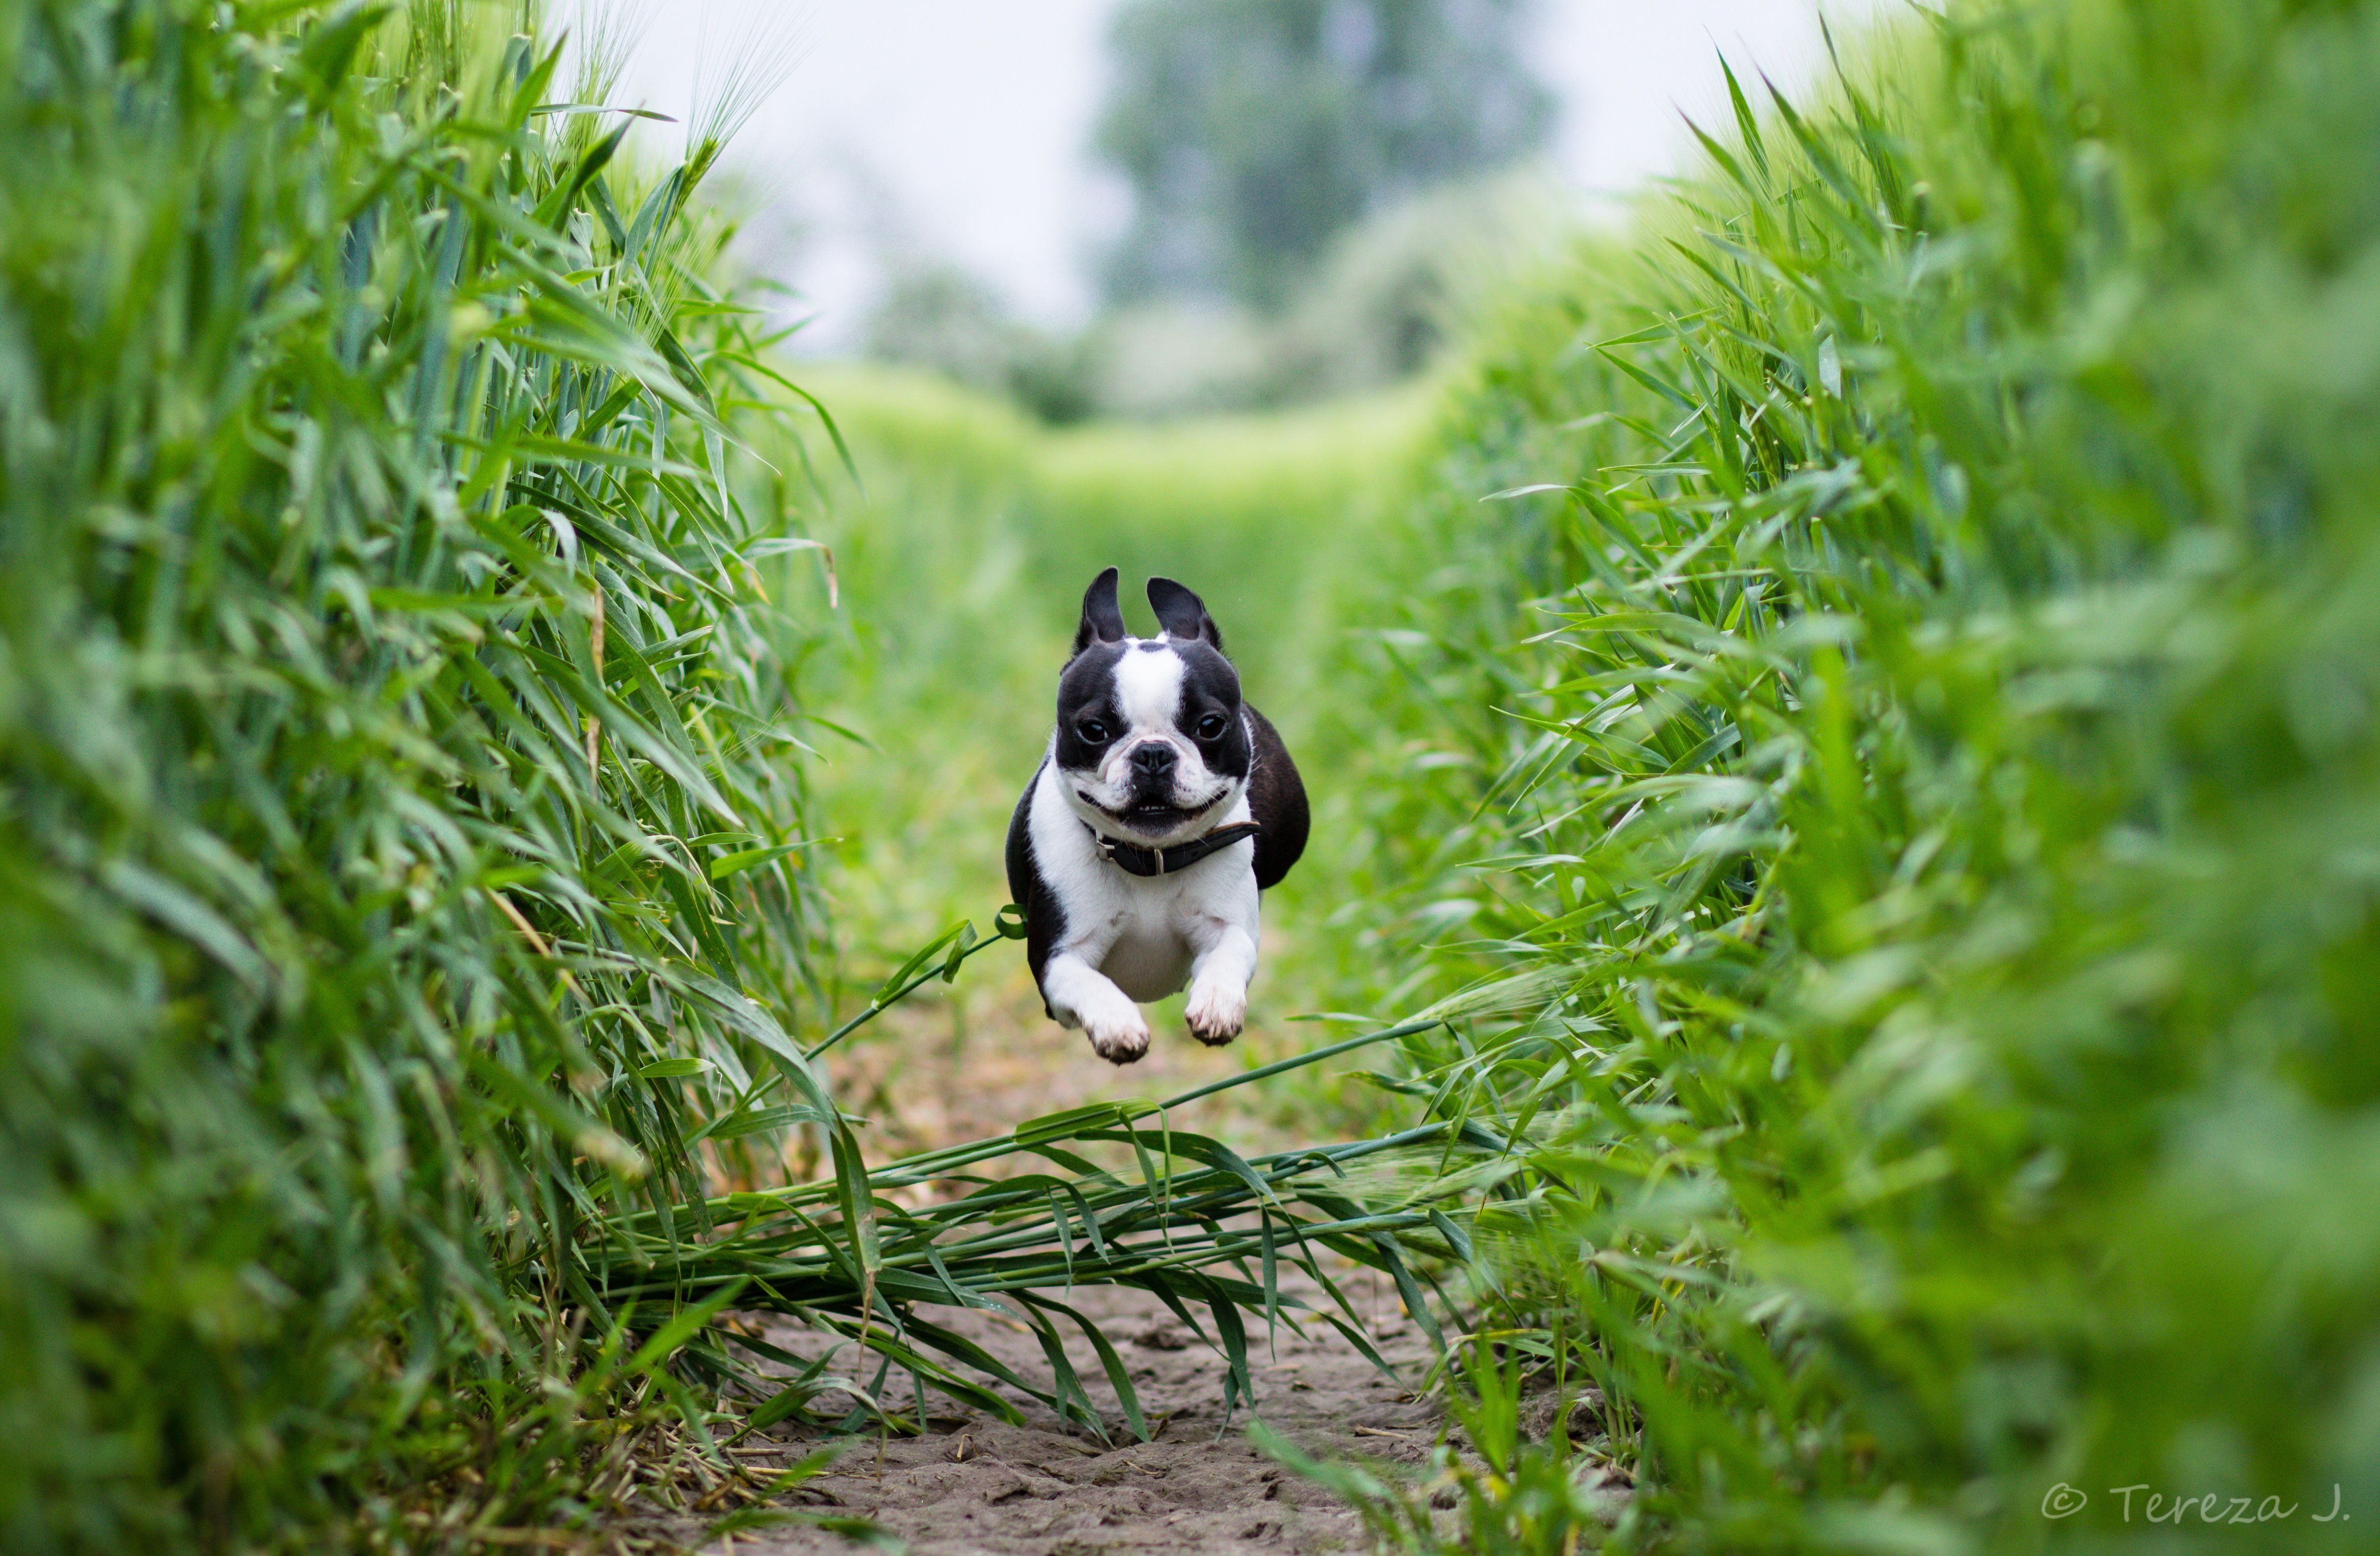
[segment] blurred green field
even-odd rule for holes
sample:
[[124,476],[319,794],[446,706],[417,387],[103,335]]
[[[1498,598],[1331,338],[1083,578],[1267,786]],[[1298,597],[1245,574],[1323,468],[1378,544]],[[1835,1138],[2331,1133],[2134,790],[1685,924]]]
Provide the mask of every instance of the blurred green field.
[[[837,729],[815,726],[810,788],[817,825],[837,840],[821,851],[845,956],[860,982],[960,918],[983,923],[1008,898],[1001,855],[1010,811],[1040,757],[1084,587],[1106,565],[1123,569],[1127,620],[1154,632],[1138,584],[1151,574],[1173,577],[1200,591],[1221,627],[1249,697],[1280,725],[1325,807],[1335,789],[1330,701],[1345,691],[1320,682],[1320,670],[1354,630],[1390,517],[1411,504],[1443,387],[1427,380],[1379,395],[1281,413],[1051,429],[947,381],[890,370],[829,365],[806,374],[848,441],[862,485],[831,464],[814,423],[806,441],[832,500],[812,530],[832,545],[841,608],[827,610],[822,578],[804,585],[796,608],[812,637],[802,674],[807,708]],[[1266,932],[1293,942],[1329,907],[1317,871],[1305,871],[1276,893]],[[1276,1013],[1291,996],[1273,979]]]

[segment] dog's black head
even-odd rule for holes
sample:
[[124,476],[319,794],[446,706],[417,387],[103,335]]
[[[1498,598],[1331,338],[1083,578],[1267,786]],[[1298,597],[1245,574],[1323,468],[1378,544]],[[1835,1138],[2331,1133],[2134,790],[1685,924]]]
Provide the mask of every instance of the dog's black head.
[[1147,589],[1162,630],[1159,638],[1144,640],[1127,637],[1117,599],[1117,571],[1111,566],[1095,579],[1086,594],[1073,656],[1060,676],[1054,754],[1071,804],[1096,830],[1149,846],[1166,846],[1202,834],[1218,824],[1245,792],[1251,765],[1251,738],[1236,673],[1221,650],[1221,637],[1197,595],[1168,578],[1151,578]]

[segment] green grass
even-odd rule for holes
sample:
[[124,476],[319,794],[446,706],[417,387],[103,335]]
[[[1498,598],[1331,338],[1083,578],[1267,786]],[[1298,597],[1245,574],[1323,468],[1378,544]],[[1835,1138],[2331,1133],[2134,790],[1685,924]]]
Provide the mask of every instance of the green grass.
[[[2374,522],[2380,348],[2380,6],[2177,0],[1977,1],[1871,38],[1815,103],[1740,101],[1704,172],[1511,309],[1452,420],[1441,496],[1415,515],[1381,584],[1383,627],[1330,672],[1388,733],[1348,773],[1374,843],[1350,925],[1383,954],[1348,972],[1348,1003],[1480,983],[1536,991],[1516,1016],[1406,1041],[1407,1070],[1438,1115],[1527,1140],[1522,1191],[1479,1216],[1474,1457],[1459,1467],[1472,1550],[1850,1550],[2364,1549],[2380,1516],[2375,1226],[2380,796],[2380,527]],[[1514,1389],[1491,1353],[1582,1397],[1566,1436],[1533,1448],[1492,1425]],[[1419,1493],[1318,1467],[1372,1509],[1385,1538],[1435,1548]],[[2210,1496],[2219,1511],[2300,1509],[2255,1526],[2170,1522],[2176,1498]],[[2042,1511],[2061,1483],[2090,1500],[2063,1519]],[[1634,1477],[1624,1501],[1594,1489],[1603,1465]]]
[[[1172,1125],[1172,1109],[1346,1052],[1438,1027],[1443,1013],[1439,1012],[1161,1100],[1090,1105],[1020,1122],[1004,1134],[904,1157],[868,1172],[862,1203],[838,1180],[771,1186],[618,1220],[606,1228],[600,1298],[609,1306],[688,1302],[703,1316],[723,1305],[784,1313],[844,1343],[811,1364],[742,1336],[735,1343],[801,1370],[763,1378],[708,1335],[687,1345],[686,1358],[747,1392],[746,1430],[788,1418],[825,1426],[807,1406],[832,1391],[860,1402],[843,1425],[920,1433],[930,1392],[1021,1424],[1018,1393],[1042,1402],[1067,1424],[1102,1441],[1153,1439],[1129,1374],[1109,1337],[1067,1302],[1077,1286],[1124,1285],[1153,1293],[1226,1360],[1223,1410],[1257,1403],[1249,1367],[1247,1324],[1326,1324],[1387,1371],[1333,1273],[1355,1265],[1386,1272],[1426,1329],[1450,1299],[1430,1274],[1468,1256],[1468,1237],[1448,1215],[1467,1190],[1444,1179],[1452,1171],[1491,1166],[1510,1144],[1478,1124],[1435,1122],[1371,1139],[1244,1156],[1218,1138]],[[1036,1328],[1051,1371],[1048,1386],[1015,1371],[916,1307],[919,1303],[1015,1312]],[[1087,1342],[1119,1401],[1121,1420],[1108,1419],[1082,1387],[1067,1340]],[[1328,1297],[1313,1306],[1279,1289],[1282,1266],[1303,1270]],[[698,1214],[722,1234],[682,1246],[670,1221]],[[894,1196],[928,1184],[968,1192],[911,1210]],[[907,1388],[907,1410],[885,1387],[896,1372]],[[828,1372],[848,1345],[847,1372]]]
[[[460,1549],[474,1526],[573,1517],[588,1482],[618,1467],[605,1415],[668,1380],[577,1302],[585,1224],[708,1185],[691,1123],[760,1071],[807,1074],[791,1039],[819,918],[790,852],[805,837],[776,621],[760,606],[762,574],[785,571],[786,513],[742,506],[724,480],[757,343],[700,277],[722,234],[687,207],[722,127],[694,127],[686,162],[649,185],[607,167],[621,120],[546,110],[601,91],[492,12],[50,1],[0,8],[0,1536],[12,1550],[308,1546],[380,1537]],[[403,1535],[402,1514],[428,1504],[438,1532]]]

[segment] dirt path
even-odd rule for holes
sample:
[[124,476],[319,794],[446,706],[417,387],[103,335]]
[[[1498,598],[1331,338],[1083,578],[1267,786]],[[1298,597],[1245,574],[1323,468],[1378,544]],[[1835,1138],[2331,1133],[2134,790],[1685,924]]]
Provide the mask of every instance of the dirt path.
[[[1111,1428],[1113,1447],[1063,1428],[1050,1412],[1033,1404],[1021,1427],[935,1398],[929,1436],[886,1441],[880,1465],[873,1439],[855,1448],[795,1500],[823,1512],[867,1516],[906,1541],[914,1556],[1087,1556],[1108,1551],[1217,1552],[1260,1556],[1361,1550],[1356,1516],[1260,1454],[1245,1437],[1251,1415],[1314,1453],[1419,1464],[1435,1433],[1433,1407],[1408,1392],[1428,1362],[1427,1343],[1399,1312],[1392,1293],[1372,1294],[1356,1275],[1350,1297],[1383,1303],[1378,1344],[1402,1377],[1388,1379],[1320,1324],[1304,1340],[1283,1328],[1271,1349],[1252,1334],[1257,1408],[1222,1419],[1223,1358],[1189,1334],[1157,1300],[1134,1291],[1077,1291],[1070,1299],[1118,1341],[1156,1440],[1136,1443],[1121,1428],[1120,1412],[1093,1356],[1078,1356],[1076,1368]],[[962,1331],[1027,1378],[1047,1377],[1047,1364],[1030,1333],[983,1312],[933,1308],[933,1319]],[[796,1526],[733,1537],[732,1550],[760,1556],[841,1556],[858,1549],[839,1535]],[[820,1432],[791,1432],[743,1456],[756,1470],[792,1462],[816,1446]],[[772,1321],[770,1339],[797,1352],[816,1343],[808,1331]]]
[[[1399,1377],[1388,1378],[1322,1322],[1268,1338],[1252,1323],[1250,1363],[1258,1400],[1223,1418],[1224,1359],[1146,1293],[1109,1288],[1054,1293],[1095,1320],[1121,1350],[1156,1440],[1133,1441],[1098,1359],[1077,1336],[1069,1346],[1077,1374],[1110,1427],[1111,1445],[1063,1427],[1050,1411],[1025,1399],[1023,1426],[929,1395],[928,1436],[886,1441],[867,1440],[783,1505],[868,1518],[906,1541],[913,1556],[1073,1556],[1138,1551],[1278,1556],[1364,1549],[1356,1515],[1261,1455],[1245,1435],[1254,1417],[1316,1454],[1417,1465],[1427,1458],[1437,1428],[1434,1405],[1413,1395],[1432,1355],[1388,1282],[1354,1267],[1334,1273]],[[1026,1118],[1106,1099],[1161,1096],[1234,1074],[1251,1061],[1243,1050],[1204,1050],[1182,1031],[1177,1010],[1155,1013],[1156,1040],[1147,1061],[1122,1070],[1094,1060],[1079,1037],[1046,1022],[1021,970],[889,1012],[868,1037],[831,1061],[844,1104],[868,1119],[863,1146],[877,1160],[1002,1132]],[[975,1310],[927,1307],[920,1315],[965,1334],[1026,1379],[1047,1380],[1050,1364],[1022,1322]],[[1216,1132],[1252,1150],[1281,1143],[1257,1095],[1234,1091],[1201,1103],[1176,1123]],[[700,1547],[762,1556],[844,1556],[863,1549],[837,1534],[789,1525]],[[785,1428],[737,1450],[747,1468],[762,1472],[798,1461],[829,1434]],[[805,1357],[817,1355],[821,1337],[786,1319],[753,1314],[773,1345]],[[1312,1042],[1309,1029],[1257,1030],[1245,1040],[1265,1060]],[[645,1533],[691,1544],[709,1520],[640,1519]],[[1318,1305],[1324,1299],[1307,1280],[1284,1270],[1283,1292]],[[906,1412],[909,1390],[895,1379],[887,1404]],[[842,1397],[826,1395],[813,1408],[832,1416]]]
[[[1047,1018],[1020,954],[1010,954],[1004,962],[962,975],[972,981],[953,990],[929,984],[828,1060],[839,1100],[866,1120],[861,1144],[874,1161],[1000,1134],[1030,1118],[1101,1100],[1163,1098],[1308,1049],[1341,1033],[1282,1021],[1268,1003],[1258,1003],[1246,1033],[1230,1047],[1209,1050],[1186,1035],[1179,996],[1149,1009],[1154,1039],[1145,1059],[1121,1068],[1095,1058],[1081,1033],[1064,1030]],[[1180,1124],[1222,1135],[1248,1151],[1292,1146],[1278,1103],[1260,1087],[1222,1093],[1176,1116]]]

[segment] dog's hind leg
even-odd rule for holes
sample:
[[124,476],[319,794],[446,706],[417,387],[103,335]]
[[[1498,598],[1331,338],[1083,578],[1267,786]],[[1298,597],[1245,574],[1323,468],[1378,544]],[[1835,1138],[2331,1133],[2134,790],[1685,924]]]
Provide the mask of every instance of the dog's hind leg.
[[1137,1061],[1148,1052],[1150,1032],[1139,1007],[1111,980],[1074,951],[1061,951],[1050,958],[1042,972],[1041,990],[1047,1007],[1061,1025],[1084,1030],[1099,1056],[1119,1065]]

